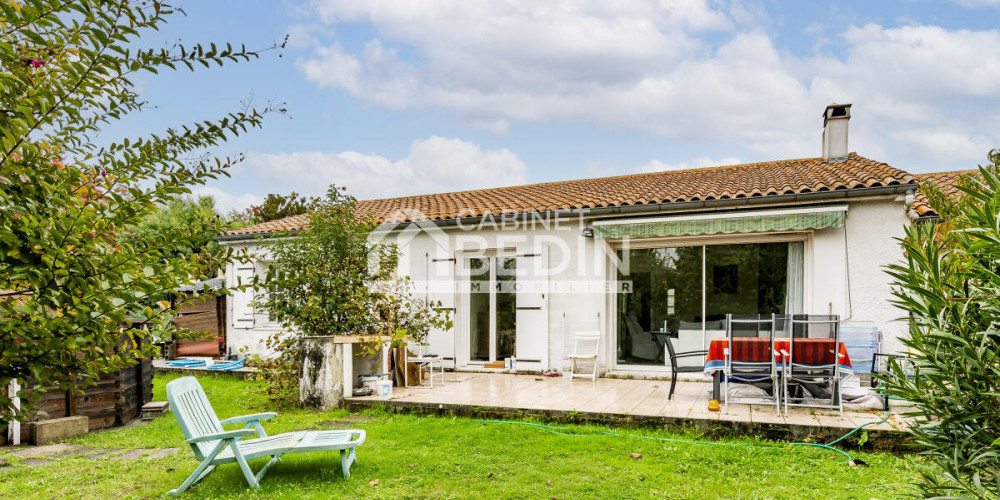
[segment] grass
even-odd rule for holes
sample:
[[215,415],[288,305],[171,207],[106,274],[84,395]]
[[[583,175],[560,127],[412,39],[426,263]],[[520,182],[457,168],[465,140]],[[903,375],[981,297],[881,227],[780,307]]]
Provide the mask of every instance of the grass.
[[[853,453],[872,467],[850,469],[842,456],[831,452],[748,439],[703,444],[661,441],[665,439],[698,440],[696,436],[657,430],[612,429],[618,436],[602,435],[610,429],[594,426],[567,426],[559,432],[589,436],[563,436],[533,425],[481,422],[470,419],[400,415],[378,410],[353,415],[341,410],[320,412],[292,408],[264,426],[272,433],[303,429],[356,427],[367,430],[367,441],[359,450],[359,461],[346,481],[339,472],[339,455],[319,453],[290,455],[268,473],[259,490],[248,490],[237,465],[222,466],[184,494],[183,498],[548,498],[565,499],[588,498],[899,498],[915,492],[909,485],[918,478],[912,458],[884,454]],[[82,446],[119,449],[181,447],[183,451],[163,459],[127,461],[61,458],[46,466],[9,468],[0,474],[0,498],[156,498],[180,484],[197,465],[172,415],[145,425],[90,434],[74,440]],[[265,400],[256,394],[251,383],[226,377],[201,377],[201,381],[220,418],[269,410]],[[164,385],[175,377],[156,376],[154,399],[165,400]],[[15,464],[18,460],[0,450],[0,456]],[[267,460],[260,459],[250,462],[255,470]]]

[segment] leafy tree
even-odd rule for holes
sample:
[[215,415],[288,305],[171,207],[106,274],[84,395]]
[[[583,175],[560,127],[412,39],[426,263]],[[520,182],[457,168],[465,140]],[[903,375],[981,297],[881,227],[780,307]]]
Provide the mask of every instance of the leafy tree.
[[996,498],[1000,493],[1000,379],[1000,266],[1000,227],[997,223],[1000,212],[1000,149],[989,154],[992,165],[980,168],[981,176],[964,177],[959,186],[964,195],[958,200],[947,200],[939,189],[927,189],[931,203],[946,219],[940,223],[919,223],[908,228],[902,244],[906,262],[889,268],[894,281],[894,302],[910,313],[909,336],[902,341],[910,349],[912,357],[908,362],[893,362],[886,382],[889,394],[912,402],[916,408],[913,430],[915,439],[934,464],[923,471],[924,481],[918,485],[926,497],[946,497]]
[[214,201],[211,197],[195,197],[183,196],[171,200],[145,216],[136,224],[127,228],[124,237],[130,244],[142,239],[159,238],[179,233],[185,233],[188,245],[177,248],[177,256],[188,256],[194,254],[203,254],[209,256],[220,251],[221,246],[214,240],[220,228],[226,228],[225,221],[221,221],[215,210]]
[[[185,259],[193,258],[208,264],[204,272],[209,277],[217,276],[224,267],[226,250],[214,239],[219,232],[234,227],[230,220],[220,218],[215,209],[214,199],[210,197],[200,197],[182,196],[170,200],[144,216],[138,223],[127,227],[118,240],[134,245],[143,240],[171,237],[176,239],[178,245],[168,253],[170,257]],[[135,318],[146,318],[146,306],[153,306],[160,301],[169,301],[172,293],[161,293],[149,296],[141,303],[136,303],[129,309],[128,316]],[[158,329],[151,330],[155,341],[186,336],[182,333],[171,328],[165,331]],[[182,238],[174,238],[178,234]]]
[[[254,304],[268,311],[272,319],[291,331],[270,339],[269,347],[280,352],[279,358],[271,361],[256,360],[262,368],[262,376],[271,382],[271,390],[276,399],[292,399],[298,396],[299,339],[303,336],[347,335],[389,336],[397,346],[406,338],[423,339],[430,328],[449,328],[451,323],[446,313],[433,309],[429,303],[414,297],[409,281],[395,279],[399,252],[395,245],[375,241],[369,237],[378,224],[369,215],[357,213],[356,199],[331,186],[327,196],[311,214],[308,229],[289,237],[265,240],[271,259],[261,289],[266,292],[258,296]],[[379,342],[361,343],[366,352],[372,352]]]
[[[161,321],[169,303],[147,304],[148,298],[203,276],[219,262],[208,262],[184,250],[196,247],[201,234],[174,231],[125,242],[122,233],[196,185],[225,173],[227,167],[239,159],[217,158],[202,161],[205,150],[261,124],[262,114],[252,110],[151,135],[124,139],[101,146],[93,141],[103,126],[144,108],[132,79],[137,74],[247,60],[259,54],[242,48],[176,45],[161,49],[135,49],[142,35],[161,28],[176,9],[161,1],[101,0],[33,0],[29,2],[0,1],[0,208],[0,388],[13,379],[27,381],[35,399],[44,386],[54,385],[64,390],[93,383],[102,371],[115,371],[150,352],[140,344],[147,334],[124,323],[127,310],[142,303],[148,318]],[[36,403],[27,399],[19,412],[5,390],[0,392],[0,426],[14,418],[23,419]]]
[[316,197],[300,197],[297,193],[293,192],[287,196],[276,194],[269,194],[261,205],[253,206],[247,209],[248,219],[253,225],[311,212],[321,205],[322,201]]

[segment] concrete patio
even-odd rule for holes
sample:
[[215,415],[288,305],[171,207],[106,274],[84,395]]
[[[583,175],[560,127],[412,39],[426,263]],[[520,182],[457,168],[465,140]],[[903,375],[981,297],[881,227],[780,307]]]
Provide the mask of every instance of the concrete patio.
[[[402,411],[473,416],[485,418],[536,417],[560,421],[604,423],[616,425],[661,426],[696,430],[712,436],[755,435],[771,439],[822,442],[837,438],[860,425],[881,420],[885,417],[885,411],[845,412],[841,418],[836,411],[802,408],[792,409],[789,416],[776,415],[773,406],[730,404],[728,413],[707,411],[711,392],[711,382],[679,381],[673,399],[668,401],[670,380],[600,378],[596,381],[494,373],[446,372],[445,383],[429,387],[394,388],[389,397],[370,396],[348,398],[344,404],[354,411],[381,404]],[[865,427],[873,446],[888,449],[899,448],[906,437],[907,420],[896,413],[903,409],[894,406],[888,421]]]

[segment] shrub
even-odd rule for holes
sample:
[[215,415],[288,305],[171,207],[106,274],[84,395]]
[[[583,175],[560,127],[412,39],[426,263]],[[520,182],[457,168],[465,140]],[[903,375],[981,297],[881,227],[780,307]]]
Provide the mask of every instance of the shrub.
[[229,255],[202,256],[189,252],[207,230],[203,225],[130,241],[122,233],[192,188],[224,174],[239,158],[196,157],[261,124],[263,114],[250,110],[155,133],[144,131],[128,138],[98,137],[107,126],[147,106],[133,80],[177,68],[209,67],[256,58],[259,53],[241,48],[178,44],[160,49],[142,48],[148,35],[157,33],[178,10],[163,1],[124,2],[101,0],[33,0],[29,2],[0,1],[0,187],[0,388],[15,379],[24,382],[17,398],[29,397],[18,410],[8,390],[0,390],[0,426],[29,414],[46,385],[75,390],[97,382],[101,372],[116,371],[153,352],[141,343],[150,335],[126,322],[129,312],[138,309],[159,328],[169,328],[170,303],[155,298],[175,288],[207,276]]
[[989,155],[992,165],[980,168],[980,176],[968,176],[959,184],[963,195],[960,200],[947,200],[939,190],[930,188],[931,204],[945,217],[940,223],[919,223],[909,227],[902,243],[906,262],[890,267],[889,274],[893,277],[895,303],[910,313],[909,337],[902,341],[911,351],[910,367],[900,367],[897,362],[886,381],[889,394],[912,402],[915,406],[916,423],[912,428],[916,442],[933,463],[923,471],[924,481],[918,486],[927,497],[953,497],[996,498],[1000,493],[1000,397],[1000,330],[1000,274],[1000,151],[994,150]]
[[[355,198],[332,186],[326,198],[310,216],[308,227],[299,233],[261,242],[267,246],[271,258],[265,278],[258,288],[265,291],[254,302],[289,331],[268,340],[269,347],[279,351],[277,359],[256,361],[273,399],[295,399],[298,393],[299,339],[303,336],[353,335],[391,338],[392,345],[401,345],[406,338],[422,340],[430,328],[448,328],[451,324],[446,312],[433,309],[431,304],[414,296],[409,280],[395,277],[399,253],[395,245],[368,238],[378,223],[366,214],[358,214]],[[361,343],[360,354],[374,352],[382,343],[374,341]]]

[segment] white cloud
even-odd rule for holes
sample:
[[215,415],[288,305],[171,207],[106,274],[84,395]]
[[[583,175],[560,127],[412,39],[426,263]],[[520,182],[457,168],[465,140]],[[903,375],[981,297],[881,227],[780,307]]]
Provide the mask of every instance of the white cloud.
[[290,49],[294,49],[312,47],[319,45],[319,41],[316,36],[316,32],[319,30],[317,26],[310,24],[294,24],[287,27],[287,37],[286,47]]
[[698,157],[688,162],[683,162],[675,164],[669,164],[656,160],[652,160],[634,169],[636,173],[645,173],[665,171],[712,167],[740,164],[740,160],[733,157],[728,157],[716,160],[706,157]]
[[[709,7],[704,0],[688,0],[659,4],[645,0],[626,0],[612,4],[599,0],[580,2],[501,2],[486,0],[437,0],[417,4],[408,0],[367,2],[323,0],[316,3],[320,16],[330,22],[367,22],[376,26],[381,38],[373,39],[360,53],[347,56],[339,44],[317,50],[312,57],[298,62],[306,77],[322,86],[341,88],[355,96],[383,104],[386,86],[404,94],[392,104],[419,105],[443,105],[460,109],[472,118],[544,119],[553,114],[575,114],[571,108],[600,88],[629,86],[651,69],[666,69],[693,52],[705,51],[704,45],[688,33],[732,28],[727,16]],[[422,62],[418,65],[402,61],[387,49],[371,50],[388,42],[416,48]]]
[[993,7],[1000,6],[1000,0],[953,0],[957,3],[964,6],[973,8],[978,7]]
[[1000,142],[1000,136],[995,131],[997,112],[989,110],[1000,106],[1000,88],[992,83],[1000,80],[1000,31],[947,30],[933,26],[906,26],[892,29],[872,24],[848,29],[841,36],[849,45],[843,58],[818,58],[801,62],[800,72],[816,75],[810,81],[811,95],[833,95],[843,102],[853,102],[852,150],[884,152],[909,161],[926,163],[929,158],[946,165],[972,166],[968,162],[982,159],[990,146]]
[[401,108],[412,103],[419,89],[419,84],[414,69],[399,59],[395,49],[386,49],[379,40],[372,40],[367,43],[359,59],[345,52],[339,44],[328,47],[317,47],[315,51],[317,58],[305,62],[299,61],[296,65],[305,75],[307,79],[316,82],[321,87],[341,88],[352,94],[388,107]]
[[[685,140],[717,140],[734,142],[767,159],[819,155],[821,108],[834,101],[855,103],[850,149],[905,165],[931,158],[982,158],[981,144],[1000,143],[994,115],[983,112],[1000,106],[1000,30],[950,30],[935,26],[907,25],[893,28],[872,24],[823,33],[822,53],[797,57],[778,48],[761,26],[767,24],[766,14],[737,1],[728,5],[704,0],[665,2],[650,0],[547,2],[471,0],[381,1],[316,0],[316,11],[328,30],[342,22],[370,24],[377,35],[361,49],[352,52],[336,43],[318,48],[297,64],[308,80],[373,103],[394,108],[440,107],[457,110],[474,126],[504,134],[517,123],[580,120]],[[1000,0],[966,0],[980,5]],[[922,135],[936,140],[912,140]]]
[[[479,145],[458,139],[433,136],[425,140],[413,141],[405,158],[394,160],[375,154],[348,151],[336,153],[316,152],[296,152],[284,154],[249,153],[242,164],[233,170],[231,183],[236,186],[246,179],[266,187],[270,192],[286,194],[293,191],[309,196],[323,196],[331,183],[345,188],[358,199],[372,199],[522,184],[526,182],[526,167],[517,155],[506,149],[484,151]],[[214,188],[214,192],[218,205],[254,200],[260,201],[262,193],[224,199],[222,191]]]

